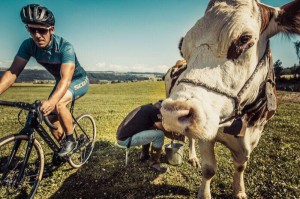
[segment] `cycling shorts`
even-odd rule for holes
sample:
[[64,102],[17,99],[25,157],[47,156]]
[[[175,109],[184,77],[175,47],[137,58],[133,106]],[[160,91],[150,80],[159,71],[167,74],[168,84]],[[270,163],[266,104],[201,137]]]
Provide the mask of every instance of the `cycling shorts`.
[[[87,76],[83,76],[85,77],[78,78],[72,81],[69,88],[68,89],[72,94],[72,101],[73,101],[79,98],[85,94],[87,93],[89,86],[89,81]],[[58,84],[59,80],[57,80],[55,85],[49,96],[50,97],[54,92],[55,91]]]

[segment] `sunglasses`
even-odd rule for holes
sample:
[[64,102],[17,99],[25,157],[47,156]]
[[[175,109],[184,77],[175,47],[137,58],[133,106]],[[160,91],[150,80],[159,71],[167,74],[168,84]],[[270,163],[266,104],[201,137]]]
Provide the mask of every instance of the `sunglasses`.
[[35,28],[27,26],[26,27],[28,31],[29,32],[34,35],[34,34],[38,33],[42,35],[43,35],[47,34],[52,27],[52,26],[45,28],[47,27],[43,28]]

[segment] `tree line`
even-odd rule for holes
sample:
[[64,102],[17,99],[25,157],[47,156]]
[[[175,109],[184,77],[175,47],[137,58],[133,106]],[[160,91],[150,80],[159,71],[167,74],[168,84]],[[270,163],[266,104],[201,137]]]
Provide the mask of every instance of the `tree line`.
[[[279,58],[273,65],[275,74],[277,80],[285,78],[286,79],[300,80],[300,41],[296,41],[295,43],[294,41],[294,45],[298,61],[298,66],[297,64],[293,64],[295,65],[291,67],[286,67],[286,68],[282,66],[282,63]],[[287,77],[289,78],[286,78]]]
[[294,64],[294,66],[290,67],[284,67],[283,68],[282,63],[279,59],[273,64],[276,80],[276,88],[279,90],[293,91],[300,92],[300,83],[299,85],[300,79],[300,41],[295,41],[294,44],[295,49],[298,61],[298,64]]

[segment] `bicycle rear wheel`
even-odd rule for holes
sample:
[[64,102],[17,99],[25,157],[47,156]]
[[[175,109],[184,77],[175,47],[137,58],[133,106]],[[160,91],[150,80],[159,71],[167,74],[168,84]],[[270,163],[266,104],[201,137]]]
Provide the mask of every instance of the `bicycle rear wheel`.
[[[32,149],[22,177],[18,182],[18,174],[20,173],[22,165],[24,161],[26,148],[27,148],[29,137],[26,135],[10,135],[0,139],[0,196],[4,198],[33,198],[36,191],[42,178],[44,167],[44,154],[41,146],[37,140],[34,141]],[[14,147],[14,146],[19,145],[19,147],[15,151],[10,164],[8,163]]]
[[70,156],[68,160],[69,164],[74,168],[78,168],[88,161],[91,155],[95,144],[96,134],[96,127],[95,122],[92,116],[87,114],[83,114],[78,117],[77,117],[75,122],[74,123],[73,131],[77,142],[77,146],[76,148]]

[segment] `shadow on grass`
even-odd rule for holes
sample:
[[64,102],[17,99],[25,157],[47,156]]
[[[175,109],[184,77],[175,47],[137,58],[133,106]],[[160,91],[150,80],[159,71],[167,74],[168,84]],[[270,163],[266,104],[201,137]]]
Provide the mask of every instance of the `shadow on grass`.
[[164,196],[170,198],[189,198],[190,193],[188,189],[182,186],[170,185],[164,183],[165,177],[166,179],[169,173],[159,174],[149,169],[147,163],[142,163],[138,161],[139,149],[131,149],[129,155],[129,161],[127,167],[125,167],[125,151],[118,148],[109,142],[96,142],[94,151],[89,161],[66,179],[60,187],[58,191],[53,194],[50,198],[54,199],[59,198],[150,198]]

